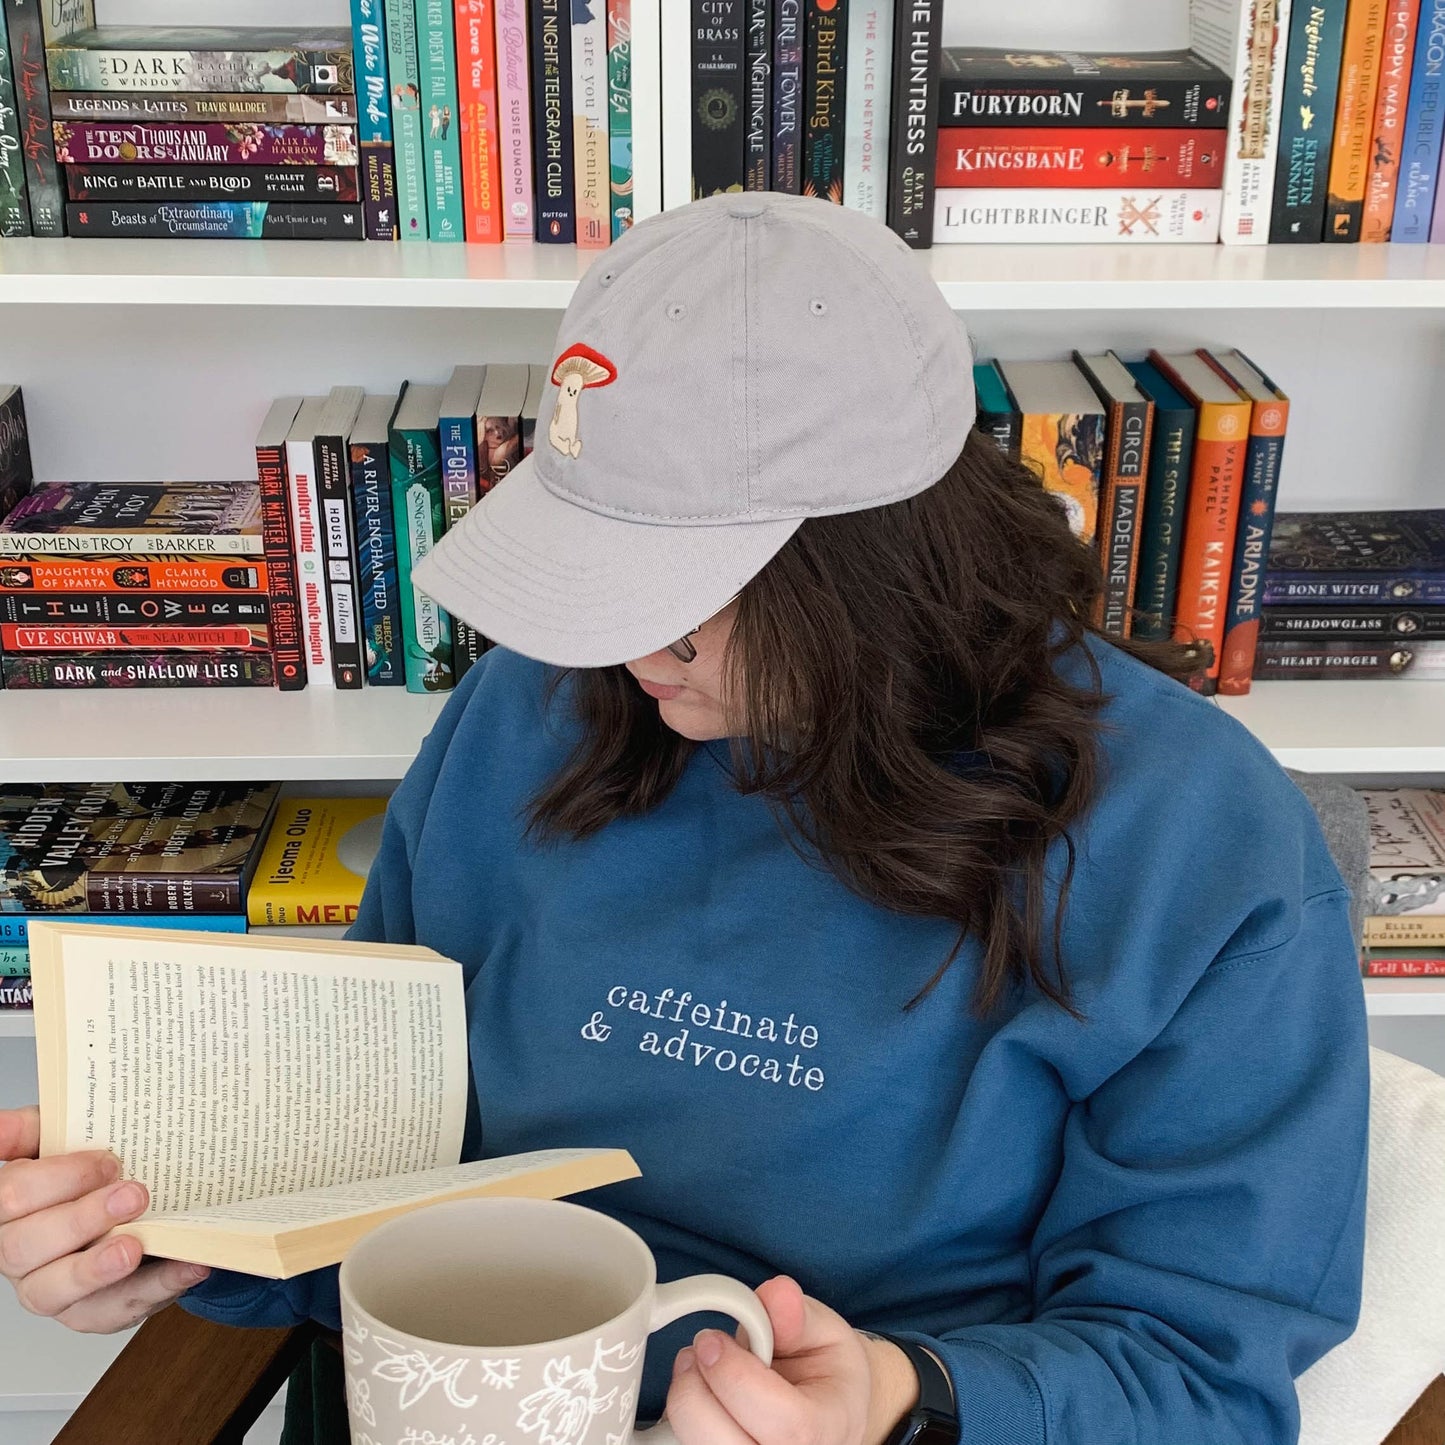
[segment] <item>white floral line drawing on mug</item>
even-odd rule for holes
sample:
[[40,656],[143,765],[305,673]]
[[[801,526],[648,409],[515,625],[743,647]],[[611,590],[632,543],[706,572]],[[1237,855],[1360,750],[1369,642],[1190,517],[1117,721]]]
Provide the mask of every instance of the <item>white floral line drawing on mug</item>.
[[483,1359],[479,1361],[485,1385],[498,1390],[509,1390],[515,1387],[519,1378],[521,1361],[515,1358],[497,1360]]
[[539,1445],[581,1445],[593,1417],[610,1410],[618,1394],[617,1385],[602,1395],[599,1372],[624,1373],[632,1369],[642,1349],[641,1345],[618,1344],[604,1349],[600,1340],[595,1343],[592,1363],[580,1369],[573,1369],[570,1355],[548,1361],[543,1374],[544,1386],[521,1401],[517,1427],[530,1434],[537,1433]]
[[468,1408],[476,1404],[478,1396],[472,1395],[464,1398],[459,1395],[458,1378],[469,1362],[463,1357],[448,1361],[442,1356],[430,1356],[420,1350],[406,1350],[395,1342],[374,1334],[371,1341],[389,1357],[373,1365],[371,1375],[401,1385],[399,1408],[406,1411],[440,1382],[448,1399],[459,1408]]
[[505,1445],[498,1436],[490,1432],[479,1440],[472,1434],[466,1424],[462,1423],[455,1434],[439,1434],[431,1430],[409,1426],[396,1445]]
[[353,1380],[350,1385],[351,1409],[353,1415],[368,1425],[373,1426],[377,1424],[375,1410],[371,1402],[369,1381],[363,1377]]

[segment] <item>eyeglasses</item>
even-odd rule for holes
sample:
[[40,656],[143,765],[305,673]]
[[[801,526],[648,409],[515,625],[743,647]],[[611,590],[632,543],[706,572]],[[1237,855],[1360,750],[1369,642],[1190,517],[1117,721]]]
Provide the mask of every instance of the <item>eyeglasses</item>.
[[705,626],[729,607],[741,596],[740,592],[735,594],[706,619],[678,640],[667,645],[666,649],[671,655],[684,664],[690,664],[696,660],[697,651],[690,639],[696,635]]

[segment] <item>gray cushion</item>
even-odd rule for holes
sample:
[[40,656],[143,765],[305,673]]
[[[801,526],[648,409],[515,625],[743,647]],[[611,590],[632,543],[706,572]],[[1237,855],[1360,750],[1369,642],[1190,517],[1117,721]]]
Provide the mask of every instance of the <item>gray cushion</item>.
[[1351,894],[1351,919],[1357,940],[1361,939],[1367,891],[1370,841],[1367,809],[1363,800],[1353,789],[1328,776],[1303,773],[1286,769],[1287,774],[1301,790],[1316,811],[1329,849]]

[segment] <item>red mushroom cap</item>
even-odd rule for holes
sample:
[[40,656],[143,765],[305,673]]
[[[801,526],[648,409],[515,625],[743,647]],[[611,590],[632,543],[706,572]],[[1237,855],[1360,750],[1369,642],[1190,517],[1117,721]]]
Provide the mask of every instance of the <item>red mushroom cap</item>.
[[616,379],[617,369],[606,357],[581,342],[570,347],[557,358],[551,376],[552,383],[560,385],[564,377],[576,373],[582,376],[584,387],[603,386],[609,384]]

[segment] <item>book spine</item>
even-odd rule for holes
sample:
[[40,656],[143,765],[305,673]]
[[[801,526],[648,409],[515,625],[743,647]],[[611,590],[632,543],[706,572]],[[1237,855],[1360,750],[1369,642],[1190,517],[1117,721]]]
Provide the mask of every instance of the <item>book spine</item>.
[[909,0],[896,6],[890,136],[888,224],[908,245],[919,249],[931,247],[935,234],[935,171],[939,111],[938,96],[943,0]]
[[9,978],[0,986],[0,1008],[15,1010],[33,1009],[33,988],[28,972],[26,974]]
[[1419,576],[1385,573],[1373,576],[1350,572],[1299,573],[1267,571],[1264,583],[1263,605],[1337,605],[1345,602],[1364,605],[1398,606],[1405,599],[1416,605],[1445,605],[1445,576]]
[[1140,523],[1152,433],[1153,407],[1146,399],[1110,404],[1100,498],[1098,532],[1104,585],[1097,622],[1106,635],[1127,639],[1132,632],[1132,606],[1138,570],[1140,543]]
[[17,558],[64,555],[101,556],[143,552],[245,556],[262,553],[261,538],[248,533],[148,533],[137,531],[96,531],[82,532],[0,531],[0,557]]
[[103,593],[32,596],[14,593],[0,593],[0,623],[59,626],[63,624],[112,625],[133,628],[161,628],[178,626],[208,628],[229,624],[269,628],[272,653],[276,654],[279,626],[272,620],[279,612],[264,594],[201,595],[157,592]]
[[1445,166],[1442,166],[1440,175],[1438,179],[1430,237],[1430,241],[1435,244],[1445,243]]
[[1445,639],[1445,608],[1429,608],[1407,610],[1379,607],[1263,607],[1261,616],[1260,641],[1306,638],[1331,641],[1358,638],[1391,638],[1404,641],[1415,638]]
[[411,0],[393,0],[384,10],[388,75],[398,203],[398,222],[401,240],[423,241],[428,239],[426,160],[423,142],[421,73],[417,45],[416,16]]
[[139,872],[110,873],[89,871],[85,878],[87,908],[91,913],[114,914],[138,914],[165,913],[173,916],[196,915],[235,915],[245,910],[244,891],[241,876],[191,873]]
[[[442,417],[439,422],[439,433],[445,530],[449,530],[463,521],[480,494],[478,477],[476,418],[470,415],[461,417]],[[481,641],[474,628],[459,618],[451,616],[454,680],[459,683],[468,668],[481,654]]]
[[1437,681],[1445,676],[1445,641],[1393,640],[1375,643],[1359,640],[1328,642],[1302,641],[1261,641],[1258,646],[1254,675],[1256,680],[1318,680],[1328,678],[1408,678]]
[[1435,917],[1382,915],[1366,917],[1364,921],[1363,941],[1367,947],[1445,947],[1445,919]]
[[138,50],[70,46],[51,44],[46,54],[50,87],[59,91],[120,91],[253,92],[272,90],[306,93],[355,94],[352,50],[286,48],[266,51],[221,49],[192,51],[170,49]]
[[[1047,72],[1020,71],[1017,79],[976,79],[954,75],[941,75],[935,116],[940,126],[1127,128],[1192,128],[1226,130],[1233,86],[1223,79],[1213,83],[1141,74],[1138,80],[1127,84],[1101,77],[1075,76],[1057,77]],[[905,22],[905,11],[917,6],[899,4],[900,23]]]
[[744,176],[744,190],[765,191],[769,189],[771,151],[773,138],[772,109],[773,75],[772,70],[773,33],[771,0],[746,0],[746,100]]
[[67,165],[62,168],[65,187],[69,201],[156,201],[171,200],[332,202],[354,204],[360,200],[356,169],[324,166],[235,166]]
[[1145,490],[1141,543],[1141,559],[1134,598],[1135,618],[1133,636],[1142,640],[1167,641],[1173,634],[1174,620],[1189,482],[1192,471],[1196,426],[1195,412],[1156,409],[1149,475]]
[[508,239],[533,240],[536,226],[533,181],[532,123],[527,26],[527,0],[494,0],[496,17],[497,72],[500,137],[500,167],[505,235]]
[[1366,243],[1381,243],[1390,241],[1401,160],[1401,143],[1413,64],[1414,44],[1419,23],[1421,0],[1405,0],[1392,6],[1387,18],[1383,41],[1381,68],[1374,118],[1371,161],[1366,182],[1360,240]]
[[1249,693],[1259,639],[1262,575],[1268,556],[1289,408],[1287,400],[1254,404],[1231,572],[1230,590],[1218,687],[1219,694],[1237,696]]
[[1363,974],[1367,977],[1400,977],[1445,976],[1445,957],[1393,958],[1384,958],[1367,954],[1363,964]]
[[438,433],[431,429],[392,429],[390,463],[404,642],[404,665],[407,690],[418,694],[448,690],[454,685],[454,662],[450,618],[435,602],[412,584],[412,571],[432,549],[444,531],[444,502],[441,483]]
[[1160,191],[1044,188],[1016,190],[946,188],[937,191],[933,238],[937,244],[1011,242],[1095,243],[1114,242],[1163,243],[1213,243],[1219,239],[1222,193],[1217,190],[1174,190]]
[[394,242],[399,236],[396,173],[388,83],[384,0],[350,0],[356,77],[360,160],[360,188],[364,206],[366,239]]
[[894,0],[852,0],[848,29],[843,204],[883,222],[886,218],[888,137],[889,133],[894,21]]
[[286,442],[287,481],[291,540],[294,552],[302,647],[308,685],[333,687],[324,551],[320,532],[318,492],[312,441],[299,439]]
[[1114,188],[1136,182],[1145,187],[1217,188],[1223,185],[1225,148],[1218,133],[1187,130],[1068,130],[977,127],[941,129],[939,133],[936,181],[939,188],[1095,187]]
[[160,653],[112,653],[6,656],[0,659],[0,670],[6,690],[78,688],[82,689],[198,686],[211,687],[273,686],[276,668],[267,654],[226,651],[193,658],[184,655]]
[[0,4],[0,238],[31,235],[31,226],[25,176],[25,161],[10,50],[3,6]]
[[10,58],[16,101],[16,123],[19,133],[32,235],[53,238],[66,234],[61,183],[56,158],[42,22],[42,8],[47,0],[2,0],[8,27]]
[[357,584],[356,540],[350,505],[350,476],[346,437],[335,435],[318,435],[313,446],[329,619],[332,678],[337,689],[354,690],[362,688],[364,679],[360,629],[360,599]]
[[0,977],[11,979],[28,979],[30,968],[28,947],[0,946]]
[[805,78],[805,122],[803,192],[841,205],[843,201],[846,107],[848,0],[807,0],[808,25]]
[[71,557],[40,558],[30,557],[0,565],[0,595],[15,590],[29,594],[105,591],[233,592],[268,591],[271,584],[270,569],[266,561],[155,556],[141,553],[119,558]]
[[605,13],[584,6],[573,8],[571,27],[573,102],[574,172],[576,245],[589,249],[604,247],[610,242],[611,233],[608,158],[607,42]]
[[465,240],[456,62],[451,0],[414,0],[421,89],[420,119],[424,138],[425,192],[430,240],[457,243]]
[[746,105],[744,15],[744,0],[690,0],[692,25],[691,97],[692,199],[744,188],[744,121]]
[[1401,143],[1401,162],[1391,236],[1393,242],[1423,243],[1428,240],[1442,151],[1442,120],[1445,116],[1445,12],[1445,0],[1424,0],[1412,68],[1412,79]]
[[1103,412],[1022,413],[1020,424],[1020,460],[1035,475],[1046,492],[1056,497],[1068,520],[1071,531],[1081,541],[1094,547],[1098,535],[1100,492],[1106,428]]
[[[285,443],[275,446],[257,446],[256,461],[260,493],[263,546],[267,566],[272,655],[276,664],[277,686],[282,690],[300,690],[307,682],[295,566],[291,542]],[[226,597],[208,599],[201,597],[193,604],[200,607],[233,605],[234,600]]]
[[352,442],[350,450],[353,513],[355,517],[367,685],[405,685],[395,525],[390,492],[388,453],[384,445]]
[[[156,913],[150,915],[134,913],[113,914],[75,913],[57,910],[53,912],[34,912],[26,914],[0,913],[0,946],[28,953],[28,928],[31,922],[63,921],[67,923],[98,923],[171,929],[194,928],[184,914]],[[243,933],[247,930],[245,914],[207,916],[206,931]]]
[[[201,123],[283,125],[359,124],[361,117],[355,95],[307,95],[279,92],[193,94],[170,92],[94,93],[53,91],[51,95],[52,121],[85,121],[125,124],[139,122],[156,124]],[[352,0],[365,5],[370,0]]]
[[65,207],[67,229],[71,235],[104,237],[326,240],[363,240],[363,215],[358,208],[326,203],[314,205],[267,201],[165,201],[125,202],[105,201],[70,203]]
[[1327,183],[1340,78],[1345,19],[1349,0],[1295,0],[1288,43],[1270,236],[1271,243],[1316,243],[1323,238]]
[[1283,100],[1285,60],[1284,50],[1291,12],[1291,0],[1253,0],[1242,12],[1232,94],[1231,128],[1227,135],[1228,154],[1224,174],[1220,240],[1235,244],[1265,244],[1269,240]]
[[976,429],[989,438],[1003,455],[1015,461],[1019,460],[1021,418],[1017,412],[988,412],[979,410],[976,420]]
[[1328,186],[1325,241],[1341,243],[1357,242],[1360,238],[1364,197],[1369,165],[1369,145],[1372,132],[1387,9],[1386,0],[1352,0],[1346,26],[1340,88]]
[[799,194],[802,175],[802,128],[804,39],[803,20],[803,0],[775,0],[772,60],[772,123],[770,169],[771,189],[786,193]]
[[632,135],[632,79],[631,0],[610,0],[607,9],[609,128],[610,234],[614,242],[633,224],[635,210]]
[[455,0],[455,22],[465,238],[469,242],[495,244],[503,239],[497,97],[496,30],[491,0]]
[[154,625],[143,627],[93,625],[41,625],[0,623],[0,650],[21,654],[32,653],[146,650],[154,652],[197,649],[211,651],[231,649],[247,651],[269,651],[269,629],[263,625],[179,626]]
[[315,126],[202,123],[178,124],[54,121],[53,126],[57,158],[61,164],[97,164],[357,166],[359,160],[356,127],[348,125]]
[[571,114],[571,30],[560,0],[532,0],[532,44],[536,197],[536,241],[569,245],[575,241],[573,129]]

